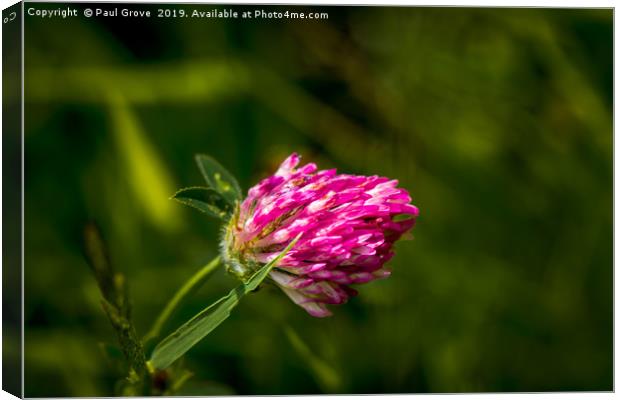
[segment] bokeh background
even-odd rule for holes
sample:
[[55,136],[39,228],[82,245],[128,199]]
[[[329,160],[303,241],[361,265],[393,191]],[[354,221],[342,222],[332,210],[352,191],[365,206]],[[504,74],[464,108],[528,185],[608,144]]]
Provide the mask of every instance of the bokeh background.
[[[26,159],[25,218],[25,370],[26,396],[109,396],[121,375],[105,357],[101,343],[115,344],[115,335],[100,306],[98,288],[82,255],[81,232],[87,220],[96,220],[106,237],[114,266],[128,276],[138,333],[143,335],[172,294],[194,272],[217,254],[218,223],[168,199],[175,189],[203,182],[192,158],[196,152],[211,154],[236,175],[245,190],[269,173],[293,150],[317,164],[350,173],[385,175],[399,179],[422,211],[412,240],[398,243],[392,278],[363,286],[359,295],[326,319],[313,319],[273,287],[247,297],[224,324],[188,353],[184,365],[196,373],[179,394],[270,394],[612,390],[612,48],[613,10],[365,7],[279,7],[283,10],[329,12],[329,20],[263,20],[83,18],[47,19],[25,16]],[[167,333],[237,284],[221,270],[172,318]],[[215,6],[96,5],[105,8],[213,10]],[[25,4],[50,10],[64,4]],[[241,11],[254,7],[226,6]]]

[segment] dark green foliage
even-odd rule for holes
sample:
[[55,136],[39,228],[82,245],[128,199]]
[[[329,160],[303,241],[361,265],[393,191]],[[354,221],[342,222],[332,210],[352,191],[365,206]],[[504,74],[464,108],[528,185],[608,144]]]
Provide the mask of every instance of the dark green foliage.
[[190,187],[181,189],[172,196],[172,198],[181,203],[187,205],[222,221],[227,221],[232,213],[233,211],[233,206],[225,199],[221,193],[211,188],[199,187]]
[[226,199],[231,207],[234,207],[236,202],[240,201],[242,196],[240,187],[234,176],[223,167],[215,160],[211,157],[203,154],[199,154],[195,156],[196,162],[203,176],[210,188],[212,188]]

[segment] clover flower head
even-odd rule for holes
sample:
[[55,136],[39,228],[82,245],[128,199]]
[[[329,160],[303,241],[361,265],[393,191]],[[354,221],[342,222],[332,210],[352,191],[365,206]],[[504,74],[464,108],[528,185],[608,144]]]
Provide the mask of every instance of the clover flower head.
[[411,198],[406,190],[397,187],[398,182],[384,177],[337,174],[335,169],[317,171],[317,165],[311,163],[298,167],[301,158],[293,152],[280,166],[276,173],[251,188],[225,228],[221,248],[223,257],[230,272],[244,279],[263,265],[276,258],[293,239],[300,235],[297,242],[270,273],[270,277],[294,302],[302,307],[312,316],[323,317],[331,315],[326,305],[344,303],[358,292],[349,285],[364,283],[391,275],[385,264],[393,257],[393,244],[415,224],[419,209],[410,203]]

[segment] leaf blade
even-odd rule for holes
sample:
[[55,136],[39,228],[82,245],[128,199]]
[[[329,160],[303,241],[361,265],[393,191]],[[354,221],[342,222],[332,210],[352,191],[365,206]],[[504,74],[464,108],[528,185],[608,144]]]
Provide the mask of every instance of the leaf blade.
[[240,201],[242,197],[241,189],[237,181],[232,174],[213,158],[204,154],[197,154],[195,157],[196,162],[204,178],[208,185],[219,193],[228,201],[230,205],[234,207],[236,201]]
[[256,289],[263,281],[275,265],[286,255],[299,239],[301,232],[276,258],[261,268],[246,282],[233,289],[225,296],[210,305],[184,324],[158,344],[153,351],[149,362],[156,368],[161,369],[166,368],[180,357],[227,319],[233,309],[244,295]]
[[158,337],[165,324],[172,314],[187,297],[201,287],[213,274],[217,269],[221,263],[221,257],[217,256],[210,262],[197,271],[175,294],[167,304],[155,321],[152,327],[143,339],[143,343],[146,343],[150,340]]
[[242,295],[244,286],[240,285],[202,311],[157,345],[152,354],[150,361],[154,368],[162,369],[166,368],[175,361],[223,322],[230,315],[230,311],[234,308]]
[[223,198],[221,194],[213,189],[205,187],[187,187],[177,191],[171,198],[180,203],[194,208],[204,213],[221,220],[225,221],[232,212],[232,208],[229,204],[227,200]]

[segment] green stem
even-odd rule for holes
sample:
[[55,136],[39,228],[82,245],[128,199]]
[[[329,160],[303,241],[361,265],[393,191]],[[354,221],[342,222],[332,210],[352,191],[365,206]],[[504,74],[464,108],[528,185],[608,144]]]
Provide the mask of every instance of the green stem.
[[171,315],[181,302],[191,293],[201,287],[216,269],[219,265],[221,260],[220,256],[216,256],[211,262],[207,264],[194,274],[175,294],[162,311],[158,317],[150,330],[143,339],[144,343],[159,336],[162,329]]
[[106,244],[97,225],[89,222],[84,229],[84,247],[86,258],[96,278],[102,297],[102,305],[104,310],[117,334],[118,341],[128,364],[129,370],[127,393],[133,395],[149,395],[149,380],[148,369],[142,344],[138,338],[131,317],[131,307],[125,275],[115,271],[109,260],[108,251]]

